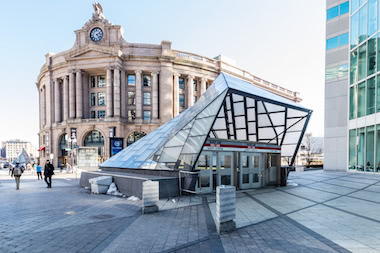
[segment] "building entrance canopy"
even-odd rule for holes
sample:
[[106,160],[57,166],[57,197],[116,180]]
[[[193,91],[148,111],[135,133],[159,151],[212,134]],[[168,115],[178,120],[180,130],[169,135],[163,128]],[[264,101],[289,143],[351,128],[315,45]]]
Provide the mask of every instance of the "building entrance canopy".
[[100,165],[101,168],[149,169],[168,170],[193,170],[201,152],[208,139],[220,139],[271,144],[281,146],[281,156],[292,157],[290,165],[294,164],[295,157],[309,121],[312,111],[294,102],[259,88],[249,83],[226,74],[222,73],[195,104],[168,122],[128,147]]

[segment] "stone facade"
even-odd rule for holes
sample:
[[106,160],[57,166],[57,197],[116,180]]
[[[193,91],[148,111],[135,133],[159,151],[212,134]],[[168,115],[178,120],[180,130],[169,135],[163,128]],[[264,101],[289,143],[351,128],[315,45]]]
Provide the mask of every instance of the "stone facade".
[[[94,14],[92,18],[80,29],[76,31],[76,40],[72,49],[56,54],[50,53],[46,54],[46,62],[42,67],[37,79],[37,85],[40,101],[40,129],[39,136],[40,148],[45,147],[40,154],[41,163],[52,157],[55,166],[63,162],[68,155],[63,151],[65,146],[71,147],[70,136],[76,140],[75,146],[95,145],[86,143],[86,137],[94,130],[101,134],[104,141],[104,145],[100,154],[101,159],[109,159],[109,138],[112,131],[114,136],[123,138],[126,145],[128,136],[137,131],[148,133],[177,115],[195,102],[222,71],[246,80],[253,84],[294,101],[300,102],[299,94],[256,77],[246,71],[240,69],[223,56],[219,56],[213,59],[172,49],[170,41],[162,41],[159,45],[131,43],[124,40],[122,27],[111,23],[101,15]],[[100,28],[102,32],[99,36],[93,28]],[[96,135],[92,140],[100,141]],[[72,129],[76,130],[72,136]]]

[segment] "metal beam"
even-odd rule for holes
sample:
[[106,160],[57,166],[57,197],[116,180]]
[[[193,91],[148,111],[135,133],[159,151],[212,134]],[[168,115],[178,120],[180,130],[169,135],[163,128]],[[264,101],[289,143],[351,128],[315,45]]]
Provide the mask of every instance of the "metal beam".
[[245,116],[245,120],[246,136],[246,140],[249,141],[249,137],[248,124],[248,115],[247,104],[246,97],[242,97],[244,98],[244,104]]
[[295,150],[291,161],[290,166],[293,166],[295,161],[295,158],[300,146],[304,135],[308,124],[311,116],[312,111],[311,113],[310,111],[307,117],[299,139]]
[[263,106],[265,111],[266,111],[267,115],[268,118],[271,124],[276,136],[276,143],[278,146],[278,135],[273,123],[271,118],[269,114],[268,115],[268,111],[263,101],[261,101],[261,102]]
[[230,102],[231,110],[232,118],[232,122],[234,134],[234,138],[236,141],[237,137],[236,129],[235,120],[234,105],[233,101],[232,94],[230,94]]

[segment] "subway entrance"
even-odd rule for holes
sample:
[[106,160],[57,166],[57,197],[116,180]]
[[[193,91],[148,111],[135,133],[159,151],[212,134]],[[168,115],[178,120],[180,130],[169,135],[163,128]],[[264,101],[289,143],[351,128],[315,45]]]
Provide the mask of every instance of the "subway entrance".
[[270,185],[276,185],[280,183],[280,162],[281,148],[276,145],[272,145],[248,142],[212,139],[208,139],[204,146],[194,170],[198,172],[198,178],[196,184],[196,192],[203,193],[212,192],[218,185],[232,185],[239,189],[251,189],[258,188]]

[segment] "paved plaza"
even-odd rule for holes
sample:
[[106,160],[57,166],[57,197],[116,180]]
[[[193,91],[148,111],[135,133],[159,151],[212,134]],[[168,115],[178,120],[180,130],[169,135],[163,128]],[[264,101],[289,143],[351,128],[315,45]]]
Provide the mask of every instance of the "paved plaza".
[[215,227],[215,196],[209,195],[160,200],[160,212],[141,216],[141,202],[103,195],[92,195],[85,189],[78,187],[78,181],[73,174],[57,174],[54,179],[52,189],[47,189],[45,183],[37,180],[36,176],[28,175],[23,176],[19,192],[15,190],[15,183],[6,175],[6,171],[0,171],[0,252],[192,252],[380,252],[380,176],[371,174],[361,174],[338,172],[327,172],[321,171],[291,172],[288,181],[290,186],[237,192],[236,222],[238,229],[234,232],[217,235]]

